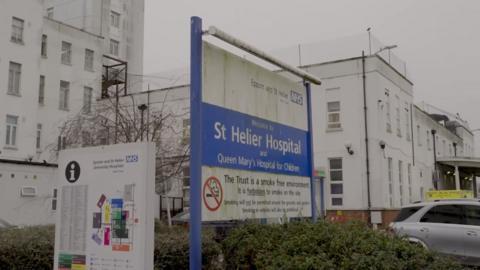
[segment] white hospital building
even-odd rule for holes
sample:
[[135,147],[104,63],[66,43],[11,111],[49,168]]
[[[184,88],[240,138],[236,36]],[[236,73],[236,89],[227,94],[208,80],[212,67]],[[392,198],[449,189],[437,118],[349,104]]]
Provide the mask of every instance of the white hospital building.
[[[56,193],[55,188],[57,151],[62,145],[62,138],[59,138],[59,128],[64,121],[80,112],[89,113],[94,103],[101,95],[104,79],[105,65],[119,63],[128,68],[130,91],[135,91],[135,75],[143,74],[143,38],[144,0],[6,0],[0,2],[0,111],[0,224],[12,224],[19,225],[52,223],[56,204]],[[127,82],[122,85],[122,92]]]

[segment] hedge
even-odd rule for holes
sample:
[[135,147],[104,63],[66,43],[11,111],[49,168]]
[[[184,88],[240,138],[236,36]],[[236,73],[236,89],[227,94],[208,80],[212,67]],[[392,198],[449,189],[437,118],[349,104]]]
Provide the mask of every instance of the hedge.
[[[436,269],[440,270],[461,269],[459,265],[447,258],[443,258],[399,238],[390,236],[370,229],[359,223],[350,223],[342,225],[323,222],[315,224],[305,222],[280,225],[268,225],[250,224],[233,229],[220,244],[214,239],[214,233],[208,229],[203,232],[202,244],[203,269],[370,269]],[[38,226],[16,229],[0,229],[0,269],[19,270],[36,270],[51,269],[53,262],[54,226]],[[188,229],[178,226],[170,228],[157,222],[155,230],[155,247],[154,254],[155,270],[166,269],[188,269],[188,254],[189,248]]]
[[462,267],[451,260],[434,254],[417,245],[413,245],[402,239],[395,237],[368,228],[362,223],[350,223],[342,225],[325,222],[320,222],[316,224],[308,223],[291,223],[283,225],[264,225],[252,224],[241,227],[231,232],[229,236],[222,242],[224,255],[227,269],[373,269],[403,269],[407,270],[424,269],[441,270],[462,269]]
[[[47,270],[52,269],[54,253],[54,226],[34,226],[32,227],[5,229],[0,229],[0,270]],[[188,231],[186,228],[177,226],[172,228],[158,222],[155,223],[155,243],[154,256],[155,270],[166,269],[188,269],[188,256],[189,246]],[[219,258],[221,251],[221,246],[213,238],[214,233],[210,230],[204,230],[202,238],[203,260],[204,269],[222,269]]]

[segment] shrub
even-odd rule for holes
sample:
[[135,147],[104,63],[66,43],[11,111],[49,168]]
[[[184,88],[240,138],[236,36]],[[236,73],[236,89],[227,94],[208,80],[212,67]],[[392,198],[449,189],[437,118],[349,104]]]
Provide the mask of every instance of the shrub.
[[316,224],[308,223],[293,223],[282,225],[264,225],[252,224],[241,227],[233,231],[223,242],[223,250],[227,269],[406,269],[410,270],[417,269],[434,269],[438,270],[457,269],[462,267],[450,260],[436,255],[416,245],[411,244],[397,237],[393,237],[367,228],[362,223],[350,223],[342,225],[322,222]]
[[[155,265],[155,270],[166,269],[189,269],[189,235],[188,231],[185,227],[175,226],[168,228],[167,226],[157,222],[156,227],[154,259]],[[203,230],[202,235],[202,263],[204,269],[221,269],[223,268],[220,262],[221,246],[214,239],[214,233],[210,230]]]
[[0,269],[21,270],[43,270],[52,269],[54,252],[54,226],[36,226],[34,227],[3,229],[0,230]]
[[[54,254],[54,225],[49,226],[35,226],[22,228],[4,229],[0,229],[0,270],[43,270],[52,269]],[[189,263],[189,244],[188,231],[186,228],[178,226],[169,227],[160,223],[157,221],[155,225],[155,241],[154,258],[155,270],[164,269],[188,269]],[[223,269],[219,260],[221,251],[221,246],[214,239],[213,231],[208,230],[204,230],[202,239],[203,263],[204,269]]]

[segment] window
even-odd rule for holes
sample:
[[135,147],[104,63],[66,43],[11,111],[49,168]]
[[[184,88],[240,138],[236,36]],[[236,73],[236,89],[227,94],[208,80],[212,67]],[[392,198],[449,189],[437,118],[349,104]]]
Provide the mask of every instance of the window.
[[44,105],[45,97],[45,76],[41,75],[40,77],[39,84],[39,91],[38,102],[40,105]]
[[48,8],[47,9],[47,17],[49,18],[53,18],[54,14],[54,8],[52,7]]
[[47,35],[42,35],[41,48],[41,56],[43,57],[47,57]]
[[189,187],[190,185],[190,171],[189,167],[185,167],[182,169],[183,183],[183,187]]
[[412,168],[410,162],[407,166],[407,171],[408,187],[408,196],[409,200],[408,200],[411,204],[412,200],[412,174],[411,172]]
[[430,132],[431,131],[427,130],[426,141],[428,151],[429,150],[431,150],[430,137]]
[[334,102],[328,102],[327,105],[327,110],[328,124],[327,128],[330,129],[339,129],[341,128],[340,117],[340,104],[339,100]]
[[400,108],[398,107],[396,107],[396,132],[398,137],[401,137],[402,135],[401,128],[400,124],[401,126],[400,113]]
[[52,210],[54,210],[54,212],[57,208],[57,189],[55,188],[53,189],[52,204]]
[[17,43],[23,43],[23,38],[24,24],[24,20],[14,17],[12,17],[12,26],[11,41]]
[[453,156],[452,153],[452,144],[449,144],[449,156]]
[[119,55],[119,42],[113,39],[111,39],[110,42],[110,54],[117,56]]
[[399,160],[398,163],[398,167],[399,179],[398,177],[399,183],[399,189],[400,205],[404,205],[404,200],[403,183],[403,162]]
[[68,110],[69,106],[69,91],[70,83],[66,81],[60,81],[60,86],[59,105],[59,109],[62,110]]
[[94,51],[89,49],[85,49],[85,58],[84,69],[88,71],[93,71],[94,55]]
[[389,157],[388,160],[388,179],[389,197],[389,203],[390,207],[393,207],[393,167],[392,169],[393,165],[392,162],[393,162],[391,157]]
[[84,113],[89,113],[91,112],[92,102],[92,95],[93,89],[90,87],[84,87],[83,110]]
[[422,146],[422,141],[421,130],[420,125],[417,125],[417,144],[418,146]]
[[340,158],[331,158],[329,160],[330,186],[330,192],[332,199],[332,206],[339,206],[343,205],[343,168],[342,159]]
[[8,115],[6,117],[6,145],[9,146],[16,146],[17,128],[18,120],[18,116]]
[[463,224],[463,211],[462,206],[458,205],[439,205],[435,206],[431,209],[421,218],[420,222],[433,223],[458,224]]
[[405,220],[414,214],[423,207],[408,207],[406,208],[402,208],[399,213],[397,217],[396,217],[394,221],[396,222],[400,222]]
[[446,141],[444,140],[442,140],[442,147],[443,145],[442,150],[442,156],[446,156],[447,154],[446,145]]
[[37,124],[37,128],[36,141],[36,146],[37,150],[41,148],[41,138],[42,128],[42,124]]
[[408,104],[406,104],[405,112],[406,126],[406,140],[409,141],[411,140],[411,134],[410,121],[410,117],[409,113]]
[[112,11],[111,10],[110,18],[111,22],[111,26],[116,27],[114,28],[119,28],[120,24],[120,14],[116,12]]
[[466,225],[480,226],[480,208],[479,206],[471,205],[464,205],[465,210],[465,214],[466,222],[465,220]]
[[63,41],[62,42],[62,47],[61,58],[61,62],[62,64],[71,65],[71,51],[72,47],[71,43]]
[[[391,133],[392,129],[391,128],[391,110],[390,99],[391,98],[387,97],[385,105],[386,109],[386,131],[390,133]],[[386,92],[386,95],[388,95],[388,92]]]
[[182,143],[185,145],[189,143],[190,141],[190,119],[183,119],[183,123],[182,139]]
[[21,69],[22,65],[18,63],[12,62],[10,62],[9,67],[8,89],[7,93],[13,95],[20,95],[20,91],[21,73]]

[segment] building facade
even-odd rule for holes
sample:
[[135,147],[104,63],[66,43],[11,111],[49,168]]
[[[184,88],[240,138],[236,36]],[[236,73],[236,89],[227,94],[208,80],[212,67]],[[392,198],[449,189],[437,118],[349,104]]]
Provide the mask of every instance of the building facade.
[[[142,74],[143,56],[143,1],[81,1],[86,10],[66,7],[76,1],[57,1],[23,0],[17,1],[9,0],[0,2],[0,31],[2,38],[0,42],[0,148],[0,190],[8,190],[10,196],[2,196],[2,204],[15,205],[38,210],[38,216],[51,217],[49,210],[42,211],[36,208],[39,200],[54,200],[54,191],[56,176],[54,169],[59,149],[63,148],[64,140],[59,136],[62,125],[68,120],[79,114],[92,114],[95,102],[101,97],[103,65],[109,61],[104,55],[130,60],[130,71]],[[41,218],[24,219],[20,216],[1,208],[0,213],[1,218],[9,217],[6,223],[17,225],[28,225],[38,223],[49,223]],[[96,21],[90,20],[94,13],[103,18],[116,10],[121,10],[117,29],[109,28],[110,17],[100,25],[108,30],[95,29]],[[65,19],[80,10],[89,12],[81,22],[86,23],[82,26],[78,20],[69,21]],[[36,191],[27,196],[23,195],[22,190],[24,186]],[[119,47],[110,49],[110,41],[118,38]],[[17,211],[19,207],[11,207],[9,211]],[[56,11],[49,7],[57,7]]]
[[413,83],[379,56],[374,56],[352,58],[303,67],[308,71],[322,79],[322,86],[316,86],[312,89],[315,165],[317,170],[325,172],[324,186],[325,190],[325,198],[316,198],[322,200],[326,207],[326,216],[332,220],[361,219],[370,223],[370,211],[375,211],[380,218],[372,222],[384,226],[392,220],[401,206],[425,199],[425,192],[440,189],[471,189],[468,183],[463,183],[459,186],[452,185],[451,178],[440,169],[435,159],[458,156],[473,157],[473,135],[465,122],[458,117],[454,119],[426,112],[413,104]]

